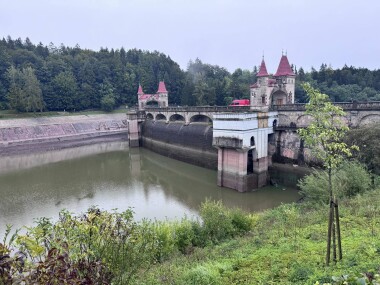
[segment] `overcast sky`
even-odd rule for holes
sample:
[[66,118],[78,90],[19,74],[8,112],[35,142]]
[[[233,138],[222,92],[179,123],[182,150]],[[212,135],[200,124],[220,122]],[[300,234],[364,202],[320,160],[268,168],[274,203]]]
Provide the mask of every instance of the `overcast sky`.
[[321,63],[331,64],[333,68],[341,68],[344,64],[373,69],[380,69],[380,0],[374,0],[261,0],[69,0],[0,0],[0,37],[29,38],[35,44],[42,42],[45,46],[52,42],[58,47],[61,43],[72,47],[78,44],[83,48],[97,50],[101,47],[130,49],[135,48],[152,51],[156,50],[168,55],[185,70],[190,59],[199,58],[205,63],[226,67],[230,71],[240,68],[252,70],[254,65],[259,65],[264,51],[268,72],[272,73],[276,71],[282,51],[286,51],[290,62],[309,71],[312,66],[319,70]]

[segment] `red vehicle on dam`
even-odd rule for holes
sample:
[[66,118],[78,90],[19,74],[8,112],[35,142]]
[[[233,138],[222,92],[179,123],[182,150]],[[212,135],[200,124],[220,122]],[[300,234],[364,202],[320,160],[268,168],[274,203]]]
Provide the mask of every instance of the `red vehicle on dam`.
[[235,99],[237,100],[233,100],[231,104],[228,106],[237,106],[235,107],[242,106],[250,106],[250,100],[248,99]]

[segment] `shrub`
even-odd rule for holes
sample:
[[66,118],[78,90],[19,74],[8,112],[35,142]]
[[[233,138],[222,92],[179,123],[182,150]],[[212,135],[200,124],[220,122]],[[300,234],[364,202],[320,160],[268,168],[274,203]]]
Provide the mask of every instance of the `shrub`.
[[194,240],[194,234],[193,227],[191,221],[187,220],[188,219],[183,219],[181,222],[176,225],[175,234],[175,243],[178,249],[183,253],[189,253],[190,249],[192,245],[192,241]]
[[193,269],[191,269],[188,273],[184,275],[182,284],[191,285],[216,285],[221,284],[220,276],[218,271],[215,269],[210,268],[203,266],[198,266]]
[[[82,280],[87,280],[91,284],[110,284],[112,278],[112,284],[128,284],[141,269],[147,268],[153,263],[157,248],[157,236],[150,222],[144,221],[138,224],[133,221],[133,214],[131,210],[120,213],[109,213],[93,207],[80,216],[75,216],[66,211],[62,211],[58,220],[53,226],[48,219],[39,219],[36,227],[28,228],[28,232],[24,235],[17,235],[15,242],[19,250],[25,257],[25,263],[30,260],[30,266],[22,268],[7,276],[17,282],[17,272],[26,275],[36,284],[45,284],[56,283],[60,280],[71,278],[69,283],[82,284]],[[13,264],[19,264],[9,260]],[[0,271],[2,270],[0,263]]]
[[373,124],[355,129],[352,129],[347,133],[346,142],[351,145],[354,144],[358,146],[360,150],[356,155],[360,162],[365,163],[368,168],[373,172],[378,175],[380,175],[380,146],[378,141],[380,134],[380,123],[373,123]]
[[251,229],[251,220],[249,215],[242,210],[238,208],[235,208],[230,211],[231,220],[233,228],[235,233],[240,235],[250,231]]
[[167,222],[158,222],[160,221],[153,223],[154,233],[155,231],[156,246],[155,251],[156,251],[155,255],[158,262],[161,262],[165,260],[169,255],[173,253],[175,246],[175,242],[174,237],[175,227],[169,223]]
[[339,186],[338,186],[341,191],[340,196],[351,197],[357,194],[363,193],[371,189],[371,177],[370,175],[363,165],[357,162],[345,162],[338,173],[339,177]]
[[228,210],[224,207],[220,201],[216,202],[211,201],[207,199],[201,206],[200,211],[200,215],[203,220],[203,226],[204,232],[209,239],[214,243],[218,243],[222,240],[231,237],[233,233],[232,219],[228,212]]
[[[344,162],[334,175],[332,176],[332,182],[334,193],[338,198],[346,197],[350,197],[369,190],[371,186],[371,176],[361,163],[354,162]],[[305,198],[305,199],[310,201],[327,203],[329,198],[328,187],[328,175],[327,171],[321,171],[315,170],[313,173],[301,179],[298,185],[301,189],[301,193]]]
[[208,242],[207,238],[206,233],[200,222],[198,220],[196,221],[191,221],[191,224],[193,233],[193,237],[192,244],[195,246],[202,247],[206,246]]
[[312,271],[311,269],[298,264],[296,264],[293,268],[289,277],[289,280],[293,282],[306,281],[312,273]]

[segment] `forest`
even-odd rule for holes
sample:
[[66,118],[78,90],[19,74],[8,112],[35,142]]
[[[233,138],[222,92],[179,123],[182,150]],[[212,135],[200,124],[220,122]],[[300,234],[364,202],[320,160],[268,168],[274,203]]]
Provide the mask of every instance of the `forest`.
[[[0,40],[0,110],[12,109],[21,112],[56,111],[76,111],[94,109],[100,109],[107,111],[126,106],[132,107],[136,105],[138,84],[142,85],[145,93],[156,93],[159,81],[164,80],[169,93],[169,105],[227,105],[234,99],[249,98],[249,86],[255,82],[258,66],[253,66],[252,70],[237,69],[231,73],[225,68],[204,63],[199,59],[190,60],[185,71],[167,55],[156,51],[146,51],[138,49],[126,50],[122,47],[118,49],[100,48],[99,52],[81,48],[77,45],[69,48],[63,44],[57,47],[52,43],[45,45],[32,43],[29,38],[24,39],[13,39],[9,36]],[[344,65],[341,69],[334,69],[326,64],[322,64],[318,71],[312,67],[310,71],[291,65],[296,75],[296,102],[303,103],[308,100],[301,86],[301,82],[308,82],[315,88],[328,95],[332,101],[338,102],[357,101],[373,101],[380,100],[380,70],[371,70]]]

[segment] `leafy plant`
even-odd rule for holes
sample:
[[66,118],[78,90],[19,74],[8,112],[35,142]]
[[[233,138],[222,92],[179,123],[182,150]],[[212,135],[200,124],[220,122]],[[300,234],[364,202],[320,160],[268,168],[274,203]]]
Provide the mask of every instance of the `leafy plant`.
[[200,215],[203,221],[203,229],[208,238],[213,242],[217,243],[223,240],[232,236],[233,232],[232,219],[229,214],[227,209],[223,207],[222,203],[220,201],[216,202],[211,202],[213,201],[206,200],[206,202],[202,203],[200,210]]
[[[333,238],[333,242],[334,260],[336,256],[335,230],[338,238],[339,256],[340,260],[342,257],[338,209],[338,205],[335,200],[333,194],[332,177],[334,172],[346,157],[352,156],[352,150],[359,149],[355,146],[348,147],[343,141],[345,134],[348,130],[342,119],[345,114],[342,108],[332,104],[328,96],[311,87],[310,84],[305,83],[303,86],[309,98],[309,102],[306,106],[306,114],[313,118],[308,127],[297,130],[300,137],[304,140],[307,147],[310,148],[316,159],[322,162],[328,173],[328,188],[330,209],[328,227],[327,249],[326,258],[326,264],[328,265],[330,261],[331,238]],[[336,223],[334,220],[334,213],[336,218]]]
[[195,237],[194,230],[192,224],[192,222],[186,219],[182,219],[182,221],[176,225],[175,234],[175,243],[180,252],[186,254],[191,252],[193,244],[193,241]]
[[[371,189],[371,177],[365,167],[359,163],[354,161],[344,161],[331,180],[332,186],[335,190],[335,193],[338,198],[349,197],[366,192]],[[305,197],[306,201],[310,201],[320,203],[327,203],[329,199],[329,195],[327,191],[329,182],[328,173],[326,170],[315,170],[311,174],[306,176],[299,181],[298,185],[301,190],[301,194]]]

